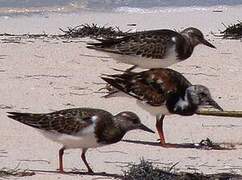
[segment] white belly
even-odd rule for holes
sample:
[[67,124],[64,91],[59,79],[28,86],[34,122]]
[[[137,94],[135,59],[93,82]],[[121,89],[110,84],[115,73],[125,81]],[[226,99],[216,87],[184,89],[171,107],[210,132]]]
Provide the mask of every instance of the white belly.
[[[163,106],[152,106],[146,103],[139,100],[136,100],[136,104],[144,110],[148,112],[152,115],[154,116],[159,115],[169,115],[171,114],[168,110],[165,105],[165,102]],[[126,93],[119,91],[118,92],[113,94],[107,97],[125,97],[134,98],[132,97],[131,96],[126,94]]]
[[178,58],[177,60],[177,55],[175,51],[175,48],[171,48],[167,53],[165,58],[161,59],[158,59],[146,58],[139,55],[124,55],[109,53],[110,56],[116,61],[128,64],[135,65],[140,66],[138,67],[146,69],[159,68],[165,68],[179,62]]
[[63,134],[55,132],[50,132],[42,130],[39,131],[47,138],[51,140],[59,143],[62,144],[65,148],[69,149],[76,148],[93,148],[98,147],[103,145],[99,143],[98,143],[94,133],[94,125],[90,126],[79,133],[75,135],[71,135]]
[[139,100],[136,101],[136,102],[139,107],[140,107],[151,114],[151,115],[155,116],[163,114],[161,115],[169,115],[170,113],[164,104],[164,106],[152,106]]

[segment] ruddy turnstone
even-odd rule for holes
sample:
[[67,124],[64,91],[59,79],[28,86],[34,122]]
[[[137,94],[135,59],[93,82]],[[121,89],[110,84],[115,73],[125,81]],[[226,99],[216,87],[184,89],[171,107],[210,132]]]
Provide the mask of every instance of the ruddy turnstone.
[[125,133],[131,130],[140,129],[145,131],[155,133],[153,131],[143,124],[141,122],[139,118],[135,113],[127,111],[121,112],[114,116],[110,113],[104,110],[99,109],[85,108],[76,108],[72,109],[67,109],[54,112],[50,113],[38,114],[27,113],[11,112],[7,112],[9,113],[8,117],[27,125],[38,129],[46,137],[50,139],[64,145],[59,151],[59,168],[60,172],[64,173],[63,164],[63,155],[65,149],[82,148],[82,152],[81,157],[87,168],[89,173],[93,173],[86,159],[85,154],[88,148],[94,148],[110,144],[115,143],[121,140]]
[[193,85],[182,75],[178,72],[171,69],[161,68],[159,69],[153,69],[141,72],[127,72],[127,71],[122,74],[108,75],[104,75],[102,79],[115,88],[137,99],[137,104],[150,113],[156,116],[156,127],[160,137],[160,141],[162,146],[166,146],[163,130],[163,120],[166,115],[173,114],[177,114],[185,116],[193,115],[198,111],[205,106],[209,106],[217,109],[223,112],[223,110],[212,98],[208,88],[202,85]]
[[203,44],[214,49],[216,47],[210,43],[205,39],[203,34],[200,30],[193,27],[190,27],[185,29],[179,33],[171,30],[166,29],[145,31],[133,33],[120,38],[99,39],[97,40],[101,42],[93,43],[88,43],[87,49],[88,48],[106,52],[110,54],[116,60],[123,63],[135,65],[132,69],[137,66],[147,69],[158,68],[163,68],[184,60],[188,58],[192,55],[194,47],[199,44]]

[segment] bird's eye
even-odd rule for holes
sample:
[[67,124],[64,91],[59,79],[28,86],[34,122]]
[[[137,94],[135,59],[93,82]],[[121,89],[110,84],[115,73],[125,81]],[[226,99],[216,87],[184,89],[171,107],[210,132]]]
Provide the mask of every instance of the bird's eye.
[[200,97],[206,97],[208,95],[204,92],[203,91],[200,95],[202,96]]
[[139,123],[137,119],[136,118],[132,118],[131,120],[134,124],[138,124]]

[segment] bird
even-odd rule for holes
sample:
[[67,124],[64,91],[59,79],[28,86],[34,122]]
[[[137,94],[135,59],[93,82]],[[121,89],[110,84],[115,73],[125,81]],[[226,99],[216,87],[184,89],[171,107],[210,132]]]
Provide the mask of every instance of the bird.
[[217,48],[205,39],[203,33],[198,29],[193,27],[189,27],[180,32],[181,33],[171,30],[165,29],[142,31],[134,33],[130,33],[119,38],[96,39],[100,42],[91,42],[87,43],[87,48],[105,52],[112,56],[116,61],[124,63],[134,65],[128,69],[130,71],[137,67],[145,69],[161,68],[165,68],[171,65],[179,62],[189,58],[192,54],[195,47],[200,44],[203,44],[211,48]]
[[94,173],[87,161],[85,155],[89,147],[90,148],[94,148],[119,142],[122,138],[128,131],[136,129],[140,129],[149,132],[156,133],[143,124],[141,122],[139,118],[135,113],[128,111],[121,112],[116,115],[113,115],[105,110],[92,108],[75,108],[71,109],[66,109],[49,113],[28,113],[12,112],[8,112],[8,117],[26,125],[30,126],[37,129],[46,137],[51,140],[59,143],[63,145],[59,152],[59,171],[64,174],[63,160],[64,150],[69,149],[73,149],[78,148],[82,149],[81,157],[89,173]]
[[[196,113],[207,106],[215,109],[220,111],[224,111],[218,104],[211,96],[211,94],[208,88],[202,85],[194,85],[189,82],[182,74],[174,70],[167,68],[159,68],[138,72],[129,72],[125,71],[120,74],[115,74],[111,75],[105,74],[101,76],[102,79],[120,92],[120,91],[136,99],[136,103],[144,110],[150,113],[151,115],[156,116],[156,128],[160,137],[160,144],[164,147],[169,147],[168,143],[166,143],[163,130],[163,122],[165,115],[169,115],[176,114],[183,116],[190,116]],[[117,91],[111,92],[112,96],[118,96]]]

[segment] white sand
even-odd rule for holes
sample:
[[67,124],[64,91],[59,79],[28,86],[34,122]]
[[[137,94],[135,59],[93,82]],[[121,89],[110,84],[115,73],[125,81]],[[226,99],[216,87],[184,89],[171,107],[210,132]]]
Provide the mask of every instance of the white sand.
[[[126,110],[134,111],[140,116],[143,122],[154,130],[155,118],[144,112],[136,105],[134,99],[124,98],[115,98],[107,99],[101,98],[101,94],[93,93],[103,86],[95,84],[103,82],[99,77],[101,73],[112,73],[111,67],[124,68],[129,66],[118,64],[110,58],[85,57],[80,54],[86,54],[96,56],[107,56],[106,54],[87,49],[84,42],[64,43],[60,40],[52,40],[46,39],[30,42],[21,39],[20,44],[6,43],[0,43],[0,76],[1,82],[0,91],[1,97],[0,108],[0,167],[14,168],[20,163],[21,170],[26,168],[33,169],[55,171],[58,166],[58,152],[60,145],[47,140],[34,129],[16,122],[6,117],[6,111],[39,112],[48,112],[65,108],[82,107],[91,107],[102,108],[114,113]],[[242,43],[238,40],[223,40],[213,37],[210,32],[215,32],[219,29],[223,29],[221,23],[230,24],[242,19],[242,7],[225,7],[222,13],[211,12],[213,8],[207,11],[145,13],[147,14],[97,13],[84,12],[78,15],[64,15],[34,16],[27,17],[23,16],[12,18],[0,17],[0,33],[14,33],[18,34],[25,33],[61,33],[58,29],[85,23],[94,23],[120,26],[123,30],[127,30],[126,23],[137,23],[139,30],[161,28],[180,29],[184,27],[193,26],[201,29],[218,49],[216,50],[201,46],[196,47],[194,54],[186,61],[171,67],[182,72],[193,83],[202,84],[209,87],[215,100],[226,110],[242,110],[242,104],[242,65],[241,61],[242,53]],[[155,162],[160,167],[168,167],[178,162],[175,168],[180,171],[199,172],[207,173],[234,172],[242,174],[242,145],[242,119],[205,117],[199,116],[186,117],[176,116],[169,116],[164,120],[166,139],[169,143],[192,143],[208,137],[215,142],[236,143],[236,150],[226,150],[220,151],[212,150],[180,149],[168,149],[157,146],[121,142],[116,144],[96,149],[90,149],[87,154],[87,159],[94,171],[121,174],[126,163],[134,162],[138,163],[141,157]],[[64,161],[64,166],[67,171],[76,168],[87,171],[80,159],[80,150],[70,150],[65,152]],[[158,135],[138,131],[134,131],[127,134],[124,139],[157,142]],[[76,175],[67,175],[48,173],[39,173],[31,177],[25,177],[25,179],[76,179]],[[92,179],[94,176],[86,176],[82,179]],[[10,106],[12,109],[5,109],[4,106]],[[5,37],[1,37],[2,42]]]

